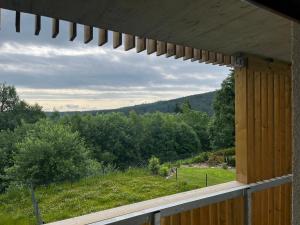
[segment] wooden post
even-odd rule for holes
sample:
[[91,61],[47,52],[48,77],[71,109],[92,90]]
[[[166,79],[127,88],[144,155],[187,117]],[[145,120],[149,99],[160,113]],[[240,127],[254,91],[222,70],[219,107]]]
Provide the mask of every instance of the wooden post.
[[292,221],[293,225],[297,225],[300,224],[300,165],[300,108],[300,54],[299,50],[300,46],[300,25],[295,22],[292,26],[292,86],[293,92],[292,90],[293,96],[293,148],[294,150],[293,161],[293,210]]
[[[236,141],[237,181],[244,183],[252,183],[281,176],[286,175],[291,173],[291,157],[292,153],[291,142],[292,131],[291,126],[291,65],[281,62],[267,60],[252,56],[247,56],[247,66],[235,69],[236,99],[235,98],[236,128]],[[290,199],[291,189],[291,185],[282,185],[282,186],[265,191],[252,194],[253,200],[252,224],[281,224],[290,225],[289,221],[291,209]]]

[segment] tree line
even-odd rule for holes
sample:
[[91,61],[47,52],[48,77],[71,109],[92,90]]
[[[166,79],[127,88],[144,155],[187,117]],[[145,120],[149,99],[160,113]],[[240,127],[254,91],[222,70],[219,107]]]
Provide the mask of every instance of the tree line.
[[47,117],[38,105],[31,106],[20,100],[14,87],[4,84],[0,84],[0,191],[4,191],[9,185],[31,183],[35,185],[43,185],[55,182],[72,181],[82,177],[94,175],[107,166],[113,165],[122,170],[132,167],[146,166],[149,159],[153,156],[159,158],[161,162],[173,161],[190,157],[204,151],[234,146],[234,77],[232,73],[223,81],[221,89],[217,92],[213,107],[215,112],[212,118],[203,112],[192,110],[188,101],[177,107],[175,113],[163,113],[159,112],[142,114],[138,114],[132,110],[128,115],[121,113],[110,113],[93,115],[85,114],[66,115],[62,116],[56,112]]

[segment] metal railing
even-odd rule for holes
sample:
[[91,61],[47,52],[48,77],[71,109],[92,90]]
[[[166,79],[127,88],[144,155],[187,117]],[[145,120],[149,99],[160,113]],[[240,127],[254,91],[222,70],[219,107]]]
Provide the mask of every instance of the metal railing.
[[132,213],[102,221],[90,224],[91,225],[124,225],[141,224],[148,223],[152,225],[160,225],[161,218],[172,215],[182,212],[206,206],[212,204],[235,198],[242,197],[244,198],[245,216],[245,225],[252,225],[252,194],[256,192],[262,191],[268,189],[286,184],[291,183],[293,178],[291,174],[284,176],[275,178],[252,184],[247,185],[243,185],[238,187],[228,189],[209,194],[198,196],[200,197],[191,198],[181,201],[175,202],[177,203],[168,204]]

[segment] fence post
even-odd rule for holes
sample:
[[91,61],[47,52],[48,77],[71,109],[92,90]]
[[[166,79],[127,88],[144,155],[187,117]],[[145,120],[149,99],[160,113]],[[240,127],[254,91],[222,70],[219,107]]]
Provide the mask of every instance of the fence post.
[[207,173],[205,179],[206,187],[208,187],[208,175]]
[[176,181],[178,181],[178,168],[176,166]]
[[34,214],[36,218],[37,225],[42,225],[43,223],[40,213],[40,212],[39,208],[38,203],[35,196],[33,184],[31,183],[30,185],[31,197],[34,210]]

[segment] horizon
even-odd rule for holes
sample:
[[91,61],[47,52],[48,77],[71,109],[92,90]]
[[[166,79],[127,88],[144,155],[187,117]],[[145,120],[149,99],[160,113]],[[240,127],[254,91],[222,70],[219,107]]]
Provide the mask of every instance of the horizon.
[[[15,86],[21,98],[30,104],[39,104],[46,111],[87,111],[113,109],[168,100],[213,91],[219,88],[221,83],[229,73],[230,69],[224,66],[208,65],[204,63],[191,62],[180,59],[167,58],[163,56],[158,57],[154,54],[149,56],[145,52],[137,54],[134,49],[126,52],[121,47],[113,50],[111,42],[102,47],[98,47],[95,40],[87,45],[82,43],[83,35],[82,26],[78,27],[78,39],[72,43],[68,41],[68,37],[65,32],[61,32],[56,39],[51,39],[51,21],[47,18],[42,17],[43,28],[39,36],[34,36],[33,16],[22,14],[22,27],[21,34],[16,34],[13,29],[14,15],[11,11],[3,10],[4,18],[1,29],[0,44],[1,61],[0,66],[1,72],[0,81]],[[60,30],[68,30],[66,22],[61,22]]]

